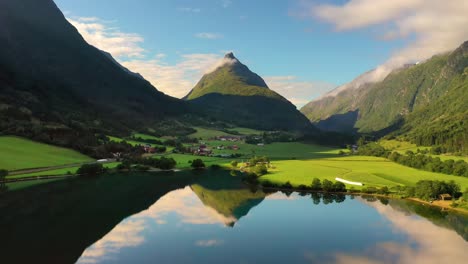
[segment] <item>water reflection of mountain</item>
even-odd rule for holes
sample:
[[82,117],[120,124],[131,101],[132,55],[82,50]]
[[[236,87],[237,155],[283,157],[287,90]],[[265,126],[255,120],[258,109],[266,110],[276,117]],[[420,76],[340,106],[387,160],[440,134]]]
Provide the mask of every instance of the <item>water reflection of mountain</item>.
[[86,248],[105,235],[125,218],[146,209],[167,193],[175,189],[182,188],[195,179],[192,174],[185,175],[116,175],[87,179],[73,179],[35,186],[27,189],[2,194],[0,198],[0,237],[1,259],[2,263],[74,263]]
[[192,191],[195,193],[205,206],[212,208],[231,221],[224,223],[228,226],[234,226],[239,219],[248,214],[249,211],[263,201],[266,195],[261,191],[254,192],[244,189],[223,189],[215,190],[206,188],[201,185],[196,184],[191,186]]

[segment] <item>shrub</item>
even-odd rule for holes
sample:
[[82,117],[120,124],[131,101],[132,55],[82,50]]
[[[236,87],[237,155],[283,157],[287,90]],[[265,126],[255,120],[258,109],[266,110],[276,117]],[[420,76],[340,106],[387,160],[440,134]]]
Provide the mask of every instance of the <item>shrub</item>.
[[199,159],[195,159],[195,161],[194,159],[191,165],[192,168],[197,169],[202,169],[206,167],[206,166],[203,161],[204,160]]
[[89,176],[94,176],[105,172],[105,169],[102,164],[98,163],[93,163],[95,164],[85,164],[80,167],[77,172],[77,174]]

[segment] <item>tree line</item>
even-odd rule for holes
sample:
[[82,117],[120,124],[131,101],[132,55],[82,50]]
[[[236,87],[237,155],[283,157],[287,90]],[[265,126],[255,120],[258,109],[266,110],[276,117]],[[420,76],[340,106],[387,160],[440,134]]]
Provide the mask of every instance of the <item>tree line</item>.
[[411,151],[407,151],[404,155],[397,152],[392,152],[387,150],[375,142],[373,142],[360,146],[356,154],[360,155],[382,157],[387,158],[392,161],[402,165],[418,169],[434,172],[465,177],[468,177],[468,163],[463,160],[459,160],[455,161],[451,159],[449,160],[443,161],[438,157],[434,157],[421,153],[415,153]]

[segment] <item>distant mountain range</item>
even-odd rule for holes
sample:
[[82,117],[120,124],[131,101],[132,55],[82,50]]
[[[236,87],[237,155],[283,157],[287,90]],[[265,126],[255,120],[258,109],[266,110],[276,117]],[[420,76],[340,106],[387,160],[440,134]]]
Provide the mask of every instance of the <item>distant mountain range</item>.
[[191,105],[205,109],[208,114],[219,119],[224,120],[238,124],[242,126],[251,127],[268,130],[306,130],[313,131],[314,129],[306,117],[299,112],[293,104],[283,97],[269,88],[263,79],[258,75],[254,73],[237,59],[233,53],[228,53],[217,67],[211,72],[204,75],[198,83],[189,93],[184,99],[189,101]]
[[452,52],[435,56],[424,62],[412,65],[407,65],[392,72],[382,81],[374,82],[364,82],[373,71],[364,74],[352,82],[339,88],[304,106],[301,110],[310,120],[322,130],[331,131],[376,134],[380,135],[393,134],[423,145],[446,145],[455,150],[467,151],[468,134],[468,42],[464,42],[459,48]]

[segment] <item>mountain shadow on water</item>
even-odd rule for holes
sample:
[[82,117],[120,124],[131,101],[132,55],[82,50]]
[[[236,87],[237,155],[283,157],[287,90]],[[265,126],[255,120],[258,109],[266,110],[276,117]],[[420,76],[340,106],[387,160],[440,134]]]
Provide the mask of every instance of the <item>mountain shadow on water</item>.
[[159,174],[115,175],[86,179],[81,178],[66,180],[39,185],[21,190],[8,192],[0,195],[0,247],[2,252],[0,259],[2,263],[75,263],[85,249],[96,242],[109,232],[119,223],[127,217],[147,209],[160,198],[169,192],[184,187],[194,181],[195,175],[189,173],[185,174]]

